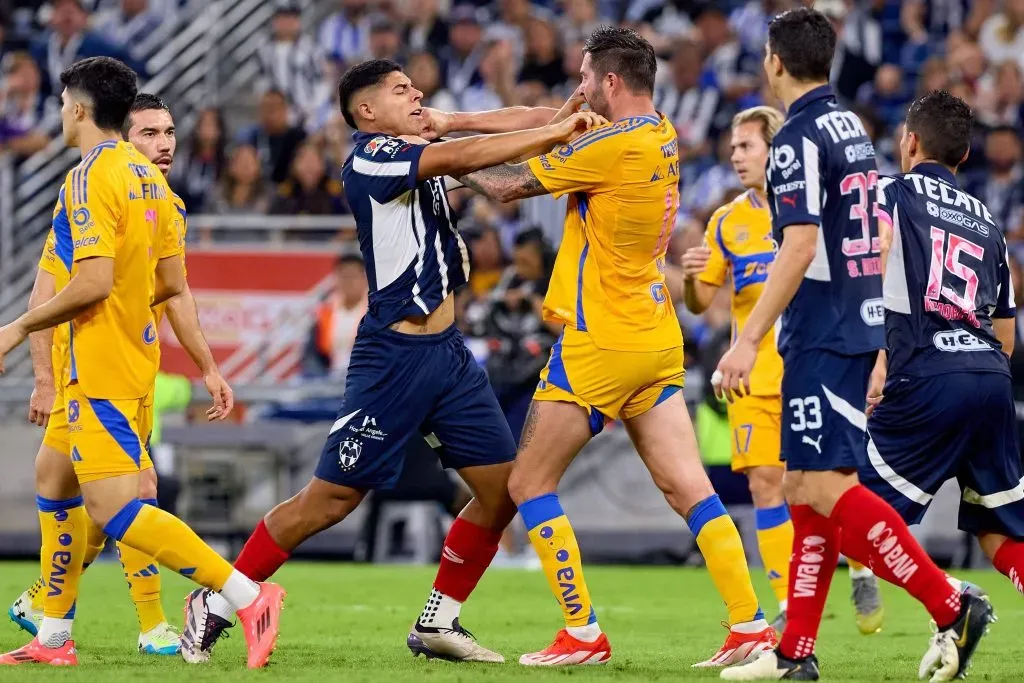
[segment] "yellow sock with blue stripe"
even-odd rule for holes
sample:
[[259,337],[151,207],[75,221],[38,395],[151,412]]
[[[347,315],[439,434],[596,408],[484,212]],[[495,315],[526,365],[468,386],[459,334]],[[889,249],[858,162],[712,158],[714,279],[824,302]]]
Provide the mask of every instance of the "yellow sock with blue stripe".
[[696,540],[714,584],[727,606],[730,627],[751,622],[763,621],[764,617],[752,585],[740,535],[716,493],[696,505],[690,514],[687,523]]
[[154,558],[158,563],[183,575],[208,588],[220,592],[236,610],[246,607],[255,600],[259,592],[258,586],[233,569],[231,565],[204,542],[183,522],[174,516],[154,506],[145,504],[140,499],[134,499],[124,506],[103,528],[108,536]]
[[[85,514],[87,528],[86,545],[83,558],[83,571],[87,569],[103,550],[107,537],[99,527]],[[41,575],[27,591],[31,599],[32,609],[39,611],[44,610],[44,602],[47,591],[45,581]]]
[[[147,633],[167,620],[161,604],[161,576],[155,558],[145,553],[118,542],[117,551],[137,614],[141,633]],[[158,502],[154,499],[141,499],[143,504],[156,507]]]
[[87,516],[81,495],[73,499],[55,500],[37,497],[42,536],[41,559],[42,578],[45,584],[43,605],[44,617],[37,636],[40,642],[48,647],[60,647],[70,638],[87,539]]
[[551,589],[562,609],[567,631],[574,637],[585,642],[594,642],[601,633],[583,575],[582,562],[577,541],[571,525],[562,508],[556,493],[539,496],[524,502],[518,508],[528,532],[529,537],[538,555]]
[[787,505],[784,503],[776,507],[755,509],[756,530],[760,555],[772,589],[782,610],[786,610],[788,583],[788,571],[794,536],[794,529]]

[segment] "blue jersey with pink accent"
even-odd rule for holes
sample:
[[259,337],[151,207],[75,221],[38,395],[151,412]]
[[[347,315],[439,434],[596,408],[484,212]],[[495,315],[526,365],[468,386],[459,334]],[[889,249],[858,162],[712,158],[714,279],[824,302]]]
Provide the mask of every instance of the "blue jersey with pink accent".
[[885,323],[890,376],[927,376],[959,371],[998,372],[1009,375],[1009,362],[992,330],[992,318],[1014,318],[1015,306],[1005,239],[988,208],[981,201],[960,189],[952,172],[939,164],[925,163],[916,165],[910,173],[880,179],[878,199],[881,220],[892,224],[893,238],[887,259],[884,289]]
[[829,86],[821,86],[806,93],[790,106],[786,121],[771,143],[766,187],[776,243],[784,243],[786,227],[809,224],[818,226],[816,254],[798,290],[782,316],[778,347],[784,357],[789,353],[819,348],[846,356],[870,352],[884,346],[884,316],[881,299],[880,252],[875,200],[878,176],[873,145],[858,117],[840,106]]

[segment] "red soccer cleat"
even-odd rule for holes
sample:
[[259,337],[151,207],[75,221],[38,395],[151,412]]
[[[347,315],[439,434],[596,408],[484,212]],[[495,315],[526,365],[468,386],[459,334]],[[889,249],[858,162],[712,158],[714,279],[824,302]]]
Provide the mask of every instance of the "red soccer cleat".
[[521,665],[530,666],[558,666],[581,665],[594,665],[607,663],[611,656],[611,649],[609,641],[603,632],[595,642],[580,641],[568,633],[566,629],[562,629],[557,633],[553,643],[540,652],[528,653],[521,656],[519,661]]
[[773,650],[778,644],[776,632],[771,626],[767,627],[759,631],[751,633],[738,632],[730,629],[729,634],[724,644],[712,658],[692,665],[696,668],[711,667],[723,667],[751,662],[765,652]]
[[47,664],[55,666],[78,666],[77,654],[73,640],[68,640],[60,648],[47,648],[36,639],[33,639],[30,643],[23,647],[0,656],[0,665],[41,664]]
[[273,583],[259,583],[260,593],[252,604],[236,613],[243,627],[248,653],[248,668],[258,668],[265,666],[276,646],[280,617],[286,592],[278,585]]

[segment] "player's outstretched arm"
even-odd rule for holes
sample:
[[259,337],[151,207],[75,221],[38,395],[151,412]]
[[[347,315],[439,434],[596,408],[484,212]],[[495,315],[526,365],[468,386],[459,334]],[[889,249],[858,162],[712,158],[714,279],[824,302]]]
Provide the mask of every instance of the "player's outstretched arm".
[[102,302],[110,295],[114,280],[114,259],[107,257],[92,257],[79,260],[77,272],[63,290],[44,303],[26,312],[13,324],[17,325],[27,334],[50,328],[73,319],[96,304]]
[[186,281],[183,291],[167,301],[167,317],[176,337],[203,375],[204,381],[214,401],[214,405],[208,413],[209,419],[224,419],[233,409],[233,391],[221,375],[200,324],[196,302]]
[[457,180],[474,191],[495,201],[504,202],[547,194],[547,190],[527,163],[502,164],[477,171],[457,178]]
[[423,151],[418,162],[417,179],[422,180],[433,177],[448,176],[459,178],[475,171],[497,165],[522,156],[538,148],[550,148],[557,144],[570,141],[587,130],[607,122],[601,117],[589,112],[579,112],[560,122],[518,132],[476,136],[452,140],[429,145]]
[[501,133],[541,127],[550,123],[556,123],[579,111],[585,101],[581,85],[560,109],[545,107],[532,107],[518,106],[479,112],[446,112],[430,108],[423,108],[422,115],[426,124],[424,137],[431,140],[438,139],[452,132],[471,132],[488,134]]
[[[42,427],[46,427],[55,397],[55,391],[51,351],[53,346],[53,329],[48,329],[31,334],[29,340],[34,379],[34,388],[30,399],[29,412],[29,421]],[[33,288],[28,301],[28,309],[34,309],[56,296],[56,283],[54,275],[40,268],[37,272]]]

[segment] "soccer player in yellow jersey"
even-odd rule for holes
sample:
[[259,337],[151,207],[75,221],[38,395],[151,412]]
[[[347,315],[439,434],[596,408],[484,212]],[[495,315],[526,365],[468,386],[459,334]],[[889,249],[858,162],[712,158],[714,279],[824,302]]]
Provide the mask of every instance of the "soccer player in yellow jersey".
[[272,584],[256,584],[237,572],[179,519],[138,499],[140,465],[144,446],[140,432],[140,413],[155,379],[159,358],[155,320],[150,307],[182,292],[184,279],[182,225],[161,171],[129,143],[120,141],[121,128],[136,96],[136,74],[116,59],[101,57],[79,61],[61,73],[64,142],[82,149],[83,161],[69,173],[62,189],[64,215],[55,248],[70,277],[53,298],[0,329],[0,373],[4,356],[31,333],[68,322],[68,365],[63,377],[71,456],[83,504],[74,500],[79,490],[66,491],[54,520],[58,527],[58,548],[51,554],[43,621],[35,639],[25,647],[0,657],[0,664],[46,663],[59,665],[78,664],[70,633],[74,607],[62,614],[53,608],[53,600],[64,590],[76,592],[86,546],[86,513],[106,534],[207,587],[219,590],[234,607],[245,630],[250,667],[264,666],[275,646],[284,591]]
[[[776,636],[757,604],[739,534],[705,474],[683,397],[683,339],[664,279],[664,259],[679,200],[677,135],[671,123],[654,109],[652,97],[656,63],[652,46],[635,32],[624,28],[600,28],[588,39],[584,51],[581,92],[591,109],[611,122],[524,164],[498,166],[459,178],[464,184],[491,197],[506,200],[543,194],[570,195],[565,230],[543,309],[545,318],[565,325],[544,370],[524,429],[509,486],[567,625],[546,650],[521,656],[520,664],[535,666],[598,664],[610,659],[610,643],[600,628],[584,577],[578,544],[556,493],[560,478],[579,451],[609,420],[622,419],[643,461],[673,509],[686,519],[706,560],[711,576],[728,607],[730,632],[721,650],[699,666],[724,666],[752,658],[774,647]],[[516,121],[515,111],[504,110],[487,117],[474,116],[477,126],[498,128]],[[442,134],[459,125],[459,115],[437,114],[433,133]]]
[[[56,547],[58,532],[51,517],[60,513],[58,495],[77,484],[71,461],[67,416],[64,407],[62,375],[67,357],[67,324],[29,335],[36,383],[30,406],[30,420],[46,429],[35,463],[40,512],[43,518],[44,549]],[[117,548],[140,624],[138,647],[143,654],[176,655],[180,647],[180,634],[168,624],[161,603],[161,576],[153,558],[118,542]],[[182,292],[154,310],[158,327],[165,308],[177,337],[195,361],[215,402],[210,419],[224,419],[233,407],[233,394],[219,371],[201,329],[195,305],[187,284]],[[135,99],[122,131],[125,137],[166,175],[171,167],[176,146],[174,121],[165,102],[153,95],[141,92]],[[48,236],[29,303],[30,309],[48,300],[67,284],[70,274],[57,254],[57,231],[67,231],[63,200],[59,200],[54,211],[54,225]],[[48,589],[42,576],[12,604],[8,616],[22,628],[35,636],[43,617],[44,602]],[[140,500],[156,506],[157,477],[147,446],[140,459]],[[90,523],[82,569],[87,568],[102,550],[107,538],[101,529]],[[153,408],[153,390],[149,391],[140,416],[140,434],[148,446]],[[172,195],[181,223],[179,234],[185,235],[185,206],[177,195]],[[77,596],[61,590],[61,602],[70,606]],[[50,553],[42,552],[44,573],[48,570]]]
[[[709,221],[703,246],[690,248],[682,258],[682,278],[670,276],[669,283],[684,285],[678,291],[691,313],[704,313],[723,284],[730,283],[733,339],[740,333],[764,286],[775,251],[770,217],[765,194],[765,172],[771,140],[785,119],[777,109],[761,106],[740,112],[733,118],[731,134],[731,163],[747,191],[715,212]],[[732,469],[746,474],[755,509],[758,543],[762,561],[782,612],[773,624],[779,633],[784,629],[789,568],[794,533],[783,491],[784,463],[780,460],[782,402],[781,398],[782,360],[777,351],[773,334],[764,337],[751,379],[751,394],[729,404],[728,413],[732,437]],[[866,634],[878,631],[883,614],[877,580],[869,568],[850,561],[856,619],[859,629]]]

